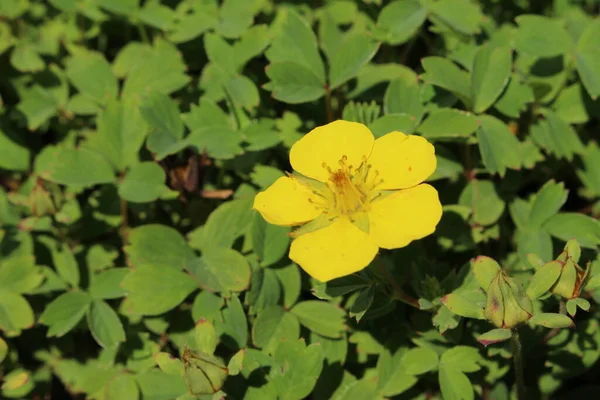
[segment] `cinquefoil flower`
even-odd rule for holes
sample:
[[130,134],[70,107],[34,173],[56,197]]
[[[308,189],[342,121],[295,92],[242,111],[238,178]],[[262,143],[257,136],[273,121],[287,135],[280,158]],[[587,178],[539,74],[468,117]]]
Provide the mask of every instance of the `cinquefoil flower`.
[[372,261],[380,248],[389,249],[404,247],[412,241],[433,233],[442,215],[442,209],[437,192],[431,185],[421,183],[436,170],[436,159],[433,146],[422,137],[392,132],[375,140],[370,130],[361,123],[339,120],[312,130],[292,146],[290,153],[291,166],[298,173],[279,178],[268,188],[255,196],[254,207],[270,223],[283,226],[302,226],[294,232],[289,257],[316,279],[323,282],[359,271]]

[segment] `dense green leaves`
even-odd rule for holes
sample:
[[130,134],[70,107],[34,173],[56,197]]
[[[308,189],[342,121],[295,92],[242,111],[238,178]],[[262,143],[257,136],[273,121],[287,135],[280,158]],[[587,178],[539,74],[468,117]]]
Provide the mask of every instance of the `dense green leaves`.
[[[358,400],[391,398],[504,399],[519,395],[512,342],[521,339],[528,395],[573,398],[593,389],[587,379],[600,358],[599,310],[600,168],[597,128],[600,115],[600,26],[593,1],[513,2],[458,0],[324,1],[218,0],[53,0],[49,1],[3,0],[0,9],[0,397],[158,400],[239,399],[249,400],[304,399]],[[284,226],[272,224],[267,212],[254,210],[256,195],[291,172],[314,185],[279,195],[271,205],[285,216]],[[327,144],[313,143],[303,155],[296,143],[316,128],[339,119],[362,123],[374,134],[375,144],[352,129],[331,133]],[[303,242],[320,269],[352,268],[352,274],[322,283],[311,277],[304,257],[290,258]],[[353,225],[332,237],[301,226],[316,207],[325,225],[349,218]],[[398,145],[381,138],[394,131],[417,135]],[[398,173],[409,160],[415,180],[405,181]],[[403,183],[387,188],[392,173]],[[443,210],[439,224],[435,209],[438,198]],[[381,243],[384,232],[394,243]],[[374,256],[361,258],[361,247]]]

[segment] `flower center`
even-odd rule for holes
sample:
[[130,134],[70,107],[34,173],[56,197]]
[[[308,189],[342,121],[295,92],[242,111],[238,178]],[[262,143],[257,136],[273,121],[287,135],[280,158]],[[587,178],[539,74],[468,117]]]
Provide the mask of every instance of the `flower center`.
[[369,203],[378,196],[373,196],[375,187],[382,181],[377,179],[378,171],[373,171],[365,157],[357,169],[347,163],[347,157],[344,155],[339,161],[339,167],[335,170],[323,162],[323,166],[329,173],[329,180],[325,184],[330,192],[322,197],[328,200],[325,205],[325,212],[329,214],[350,216],[355,213],[363,211],[367,211]]

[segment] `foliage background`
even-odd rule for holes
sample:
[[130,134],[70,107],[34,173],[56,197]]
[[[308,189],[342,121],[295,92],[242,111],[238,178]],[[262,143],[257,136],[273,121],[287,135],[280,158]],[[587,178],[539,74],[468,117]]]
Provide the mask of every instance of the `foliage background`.
[[[599,5],[595,0],[490,0],[302,1],[238,0],[1,0],[0,9],[0,397],[31,399],[202,399],[227,397],[233,399],[508,399],[514,383],[508,343],[483,348],[474,338],[492,327],[488,322],[463,319],[451,313],[439,299],[459,287],[469,291],[469,259],[482,254],[495,258],[513,276],[526,281],[535,271],[528,253],[545,262],[554,259],[570,237],[578,240],[594,274],[600,267],[596,251],[600,242],[600,154],[598,134],[600,82]],[[445,206],[443,219],[434,235],[398,251],[384,251],[364,273],[322,285],[312,281],[287,258],[288,229],[268,225],[251,208],[253,195],[290,169],[287,157],[290,146],[313,127],[338,118],[364,122],[377,137],[395,129],[422,135],[437,145],[438,169],[431,178]],[[600,343],[597,306],[600,282],[592,280],[585,294],[593,306],[575,315],[576,326],[548,339],[547,330],[524,326],[522,333],[529,398],[558,398],[598,394]],[[557,312],[559,299],[552,297],[534,306]],[[190,358],[184,348],[205,352],[205,359]]]

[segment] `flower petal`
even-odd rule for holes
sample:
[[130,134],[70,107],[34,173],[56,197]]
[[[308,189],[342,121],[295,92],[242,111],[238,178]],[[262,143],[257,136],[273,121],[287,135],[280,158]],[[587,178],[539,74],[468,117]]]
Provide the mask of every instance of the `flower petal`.
[[409,135],[395,131],[378,138],[375,142],[369,160],[373,170],[379,171],[377,178],[384,181],[376,188],[381,190],[402,189],[412,187],[424,181],[435,171],[437,164],[434,147],[424,137]]
[[304,175],[322,182],[326,182],[330,175],[327,169],[323,167],[324,163],[334,170],[339,168],[339,162],[345,155],[347,159],[346,165],[359,166],[364,157],[368,157],[373,146],[374,138],[370,130],[363,124],[341,120],[337,120],[326,125],[318,127],[308,133],[292,146],[290,153],[290,161],[293,169]]
[[370,225],[370,237],[382,248],[390,249],[404,247],[414,240],[422,238],[433,233],[442,215],[442,207],[436,189],[427,184],[422,184],[412,188],[398,191],[378,201],[373,202],[369,211]]
[[292,242],[289,257],[303,268],[312,277],[322,282],[354,273],[363,269],[373,260],[379,248],[367,234],[355,226],[346,218],[340,218],[332,224],[322,229],[299,236]]
[[287,226],[299,225],[305,223],[314,219],[321,214],[321,210],[316,207],[311,201],[315,196],[312,192],[310,187],[300,182],[296,179],[288,177],[280,177],[268,188],[264,191],[257,194],[254,200],[253,208],[261,213],[264,219],[272,224]]

